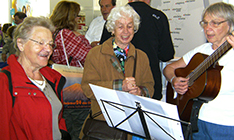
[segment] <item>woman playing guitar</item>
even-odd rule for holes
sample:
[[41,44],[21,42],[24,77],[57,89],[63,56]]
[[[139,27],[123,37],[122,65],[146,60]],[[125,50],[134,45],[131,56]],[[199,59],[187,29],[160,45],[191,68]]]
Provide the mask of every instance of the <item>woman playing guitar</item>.
[[208,42],[190,51],[177,61],[167,65],[163,72],[169,82],[167,92],[167,102],[177,105],[181,119],[184,120],[189,121],[191,113],[187,108],[192,106],[194,99],[203,101],[204,102],[201,107],[199,113],[197,125],[199,130],[197,133],[193,133],[193,139],[198,140],[216,139],[219,140],[230,139],[234,138],[234,101],[233,103],[234,95],[234,88],[233,84],[234,74],[234,68],[233,64],[234,58],[234,34],[233,30],[234,26],[234,6],[223,2],[219,2],[211,5],[204,10],[200,24],[203,29],[205,35]]

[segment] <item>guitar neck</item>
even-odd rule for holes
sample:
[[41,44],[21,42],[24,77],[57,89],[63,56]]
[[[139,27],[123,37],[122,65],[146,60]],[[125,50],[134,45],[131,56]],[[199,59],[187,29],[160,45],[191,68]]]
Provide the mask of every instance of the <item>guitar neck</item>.
[[192,71],[192,72],[186,77],[191,79],[189,79],[189,83],[190,83],[192,84],[188,84],[191,86],[194,81],[201,75],[211,66],[216,63],[219,59],[220,58],[232,47],[226,40],[222,45],[218,48],[208,57]]

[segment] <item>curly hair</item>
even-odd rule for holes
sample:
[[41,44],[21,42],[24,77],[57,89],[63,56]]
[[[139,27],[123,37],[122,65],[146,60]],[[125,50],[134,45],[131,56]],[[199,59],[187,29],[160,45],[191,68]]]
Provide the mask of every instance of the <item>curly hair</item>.
[[107,27],[108,32],[113,32],[115,28],[115,25],[116,21],[122,18],[129,17],[133,19],[134,25],[134,31],[137,32],[139,28],[140,21],[140,17],[131,6],[127,4],[127,5],[119,7],[116,7],[111,10],[111,12],[108,17],[107,20],[106,29]]

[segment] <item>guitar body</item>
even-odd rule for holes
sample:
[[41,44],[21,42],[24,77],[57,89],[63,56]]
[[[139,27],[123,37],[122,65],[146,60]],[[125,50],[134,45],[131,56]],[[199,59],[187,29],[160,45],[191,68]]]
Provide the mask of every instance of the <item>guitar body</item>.
[[[190,116],[192,108],[193,103],[193,99],[196,98],[200,99],[204,101],[210,101],[212,100],[218,95],[221,84],[221,76],[220,72],[223,67],[216,64],[213,68],[213,66],[210,67],[195,80],[191,86],[189,86],[188,91],[183,95],[177,94],[176,92],[177,96],[175,98],[174,95],[174,91],[172,87],[170,82],[168,82],[166,94],[166,102],[176,105],[177,105],[180,118],[182,120],[189,122],[190,120]],[[185,68],[180,68],[175,70],[175,73],[177,77],[187,77],[200,63],[204,61],[206,57],[208,57],[209,56],[200,53],[196,53]]]

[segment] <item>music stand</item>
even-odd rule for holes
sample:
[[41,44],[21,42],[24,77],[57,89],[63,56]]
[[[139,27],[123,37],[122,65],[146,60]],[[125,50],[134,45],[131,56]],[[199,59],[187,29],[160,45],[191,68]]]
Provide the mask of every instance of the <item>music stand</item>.
[[108,125],[115,128],[119,129],[140,137],[148,139],[171,139],[182,140],[184,139],[180,123],[183,123],[187,125],[187,132],[190,132],[191,128],[190,123],[179,120],[178,112],[176,106],[163,102],[148,98],[144,97],[138,96],[133,95],[126,92],[113,90],[90,84],[90,86],[98,102],[104,116]]

